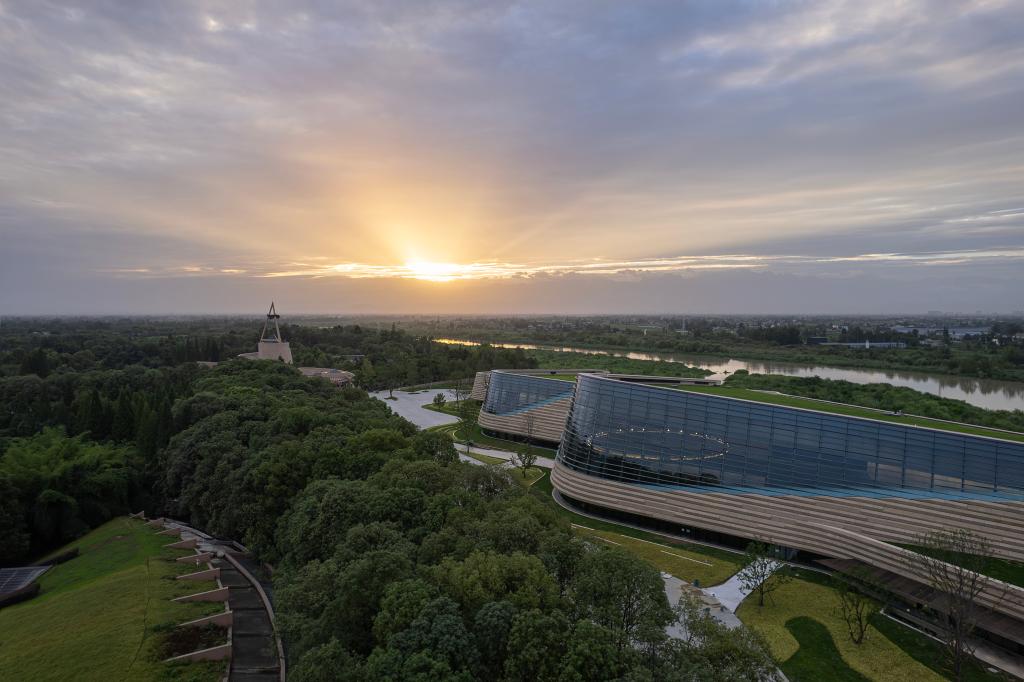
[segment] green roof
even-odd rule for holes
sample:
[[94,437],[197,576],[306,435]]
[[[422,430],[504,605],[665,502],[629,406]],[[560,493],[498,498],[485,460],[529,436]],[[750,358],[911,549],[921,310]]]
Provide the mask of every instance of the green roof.
[[894,423],[1018,442],[1024,442],[1024,433],[1020,433],[956,422],[952,422],[904,414],[899,415],[876,409],[772,392],[741,388],[682,385],[675,386],[661,386],[661,387],[770,404]]
[[[724,386],[708,386],[683,384],[675,385],[652,382],[651,386],[674,390],[682,390],[756,402],[894,423],[1017,442],[1024,442],[1024,433],[1016,432],[906,414],[896,414],[883,410],[768,391]],[[574,382],[578,375],[566,373],[557,375],[533,374],[534,377]],[[659,376],[651,378],[664,379]]]

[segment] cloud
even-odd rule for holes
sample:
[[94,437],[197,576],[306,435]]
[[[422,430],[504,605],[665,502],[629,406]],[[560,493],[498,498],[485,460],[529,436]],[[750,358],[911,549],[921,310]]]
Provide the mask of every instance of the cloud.
[[271,278],[409,279],[442,282],[573,276],[611,277],[625,275],[686,273],[709,270],[738,270],[761,269],[776,272],[800,272],[826,274],[841,272],[836,266],[843,264],[881,264],[904,263],[919,265],[939,265],[1024,263],[1024,247],[1008,247],[999,249],[908,253],[871,253],[842,256],[816,256],[753,254],[688,255],[630,260],[594,259],[521,263],[491,261],[466,263],[422,262],[416,261],[392,265],[355,262],[329,263],[319,259],[310,259],[318,262],[292,262],[282,267],[275,264],[249,264],[244,267],[219,267],[215,265],[189,265],[164,268],[152,267],[116,268],[104,272],[126,276],[171,277],[186,275],[214,276],[219,275]]
[[[983,269],[999,260],[976,255],[1024,244],[1021,188],[1024,184],[1024,50],[1018,37],[1024,6],[1013,2],[670,2],[594,4],[581,0],[295,3],[66,3],[25,0],[4,2],[0,24],[0,231],[6,258],[18,258],[24,283],[74,276],[79,287],[134,305],[133,280],[184,278],[228,291],[228,282],[304,277],[514,282],[519,279],[671,276],[713,269],[723,276],[759,272],[845,278],[870,265],[900,278],[909,264]],[[431,273],[404,266],[406,262],[443,264]],[[963,294],[989,301],[986,285]]]

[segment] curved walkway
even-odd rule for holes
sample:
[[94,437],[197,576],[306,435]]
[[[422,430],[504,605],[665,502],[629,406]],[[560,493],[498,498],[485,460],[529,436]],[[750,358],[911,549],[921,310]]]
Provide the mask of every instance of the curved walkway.
[[[433,410],[426,409],[425,405],[430,405],[437,393],[443,393],[448,401],[454,401],[454,393],[446,389],[428,389],[417,392],[394,391],[394,400],[389,399],[389,391],[380,391],[370,394],[374,397],[385,402],[394,412],[422,429],[453,425],[460,421],[457,417]],[[512,460],[513,452],[473,445],[471,452],[508,461]],[[474,463],[480,463],[464,454],[471,449],[463,443],[456,442],[456,448],[460,453],[460,459]],[[549,469],[554,466],[554,459],[538,456],[535,465],[541,468]]]

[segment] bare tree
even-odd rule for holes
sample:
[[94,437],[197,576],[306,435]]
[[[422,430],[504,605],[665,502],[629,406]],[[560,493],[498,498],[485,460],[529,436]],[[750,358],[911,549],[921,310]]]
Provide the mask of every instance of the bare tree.
[[[967,530],[954,529],[927,533],[915,539],[916,551],[906,553],[904,559],[909,570],[919,576],[934,590],[940,594],[939,600],[934,604],[938,617],[936,621],[943,635],[945,654],[955,680],[963,679],[964,666],[973,655],[975,649],[970,639],[982,610],[977,599],[989,588],[997,588],[998,583],[986,575],[993,551],[992,543],[983,536]],[[996,598],[1000,601],[1005,595],[1005,585]]]
[[744,566],[737,575],[743,587],[751,592],[758,592],[758,606],[763,608],[766,598],[773,592],[791,580],[792,576],[788,567],[780,562],[774,557],[770,546],[760,541],[755,541],[748,544],[744,558]]
[[467,425],[472,419],[473,406],[470,399],[473,386],[473,378],[467,379],[459,379],[453,384],[452,391],[454,397],[459,418]]
[[839,602],[836,610],[846,625],[852,642],[859,645],[865,640],[871,616],[879,610],[878,602],[866,593],[865,586],[871,584],[870,573],[863,567],[856,567],[847,573],[846,577],[834,577],[834,583],[838,594]]
[[526,440],[517,450],[513,457],[517,466],[521,468],[524,475],[536,464],[537,456],[533,447],[533,438],[535,427],[536,416],[528,412],[523,414],[523,422]]
[[451,388],[455,402],[461,402],[468,399],[472,391],[472,381],[464,378],[455,381]]
[[471,454],[473,444],[471,428],[475,412],[471,397],[473,386],[473,377],[456,380],[453,384],[451,390],[454,398],[453,405],[459,421],[455,429],[455,435],[457,439],[461,437],[464,441],[467,455]]

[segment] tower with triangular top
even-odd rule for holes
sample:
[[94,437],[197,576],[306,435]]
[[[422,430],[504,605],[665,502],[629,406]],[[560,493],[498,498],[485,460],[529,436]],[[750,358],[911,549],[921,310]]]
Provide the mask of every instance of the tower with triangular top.
[[276,313],[275,305],[272,301],[259,341],[257,359],[266,360],[281,360],[290,365],[293,361],[289,343],[282,339],[278,322],[280,315]]

